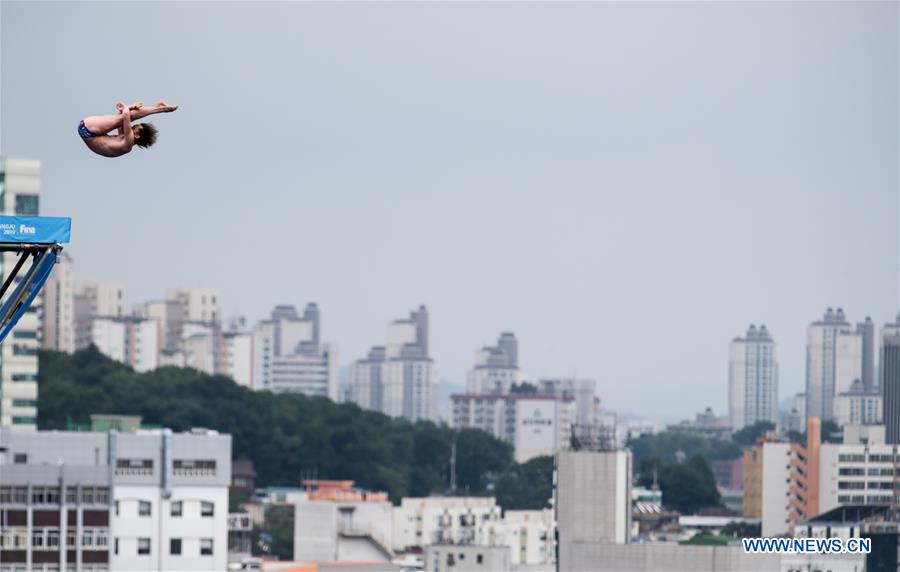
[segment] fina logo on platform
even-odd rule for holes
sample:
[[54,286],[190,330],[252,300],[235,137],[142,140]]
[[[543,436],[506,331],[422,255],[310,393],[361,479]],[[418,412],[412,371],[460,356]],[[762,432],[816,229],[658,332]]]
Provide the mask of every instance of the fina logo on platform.
[[22,234],[36,234],[36,227],[23,224],[19,224],[19,233]]

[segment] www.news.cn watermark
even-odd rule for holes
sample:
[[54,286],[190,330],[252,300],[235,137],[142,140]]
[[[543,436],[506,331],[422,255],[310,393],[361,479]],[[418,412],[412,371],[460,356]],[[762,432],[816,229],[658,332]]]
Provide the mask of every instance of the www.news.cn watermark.
[[852,538],[848,539],[830,538],[746,538],[742,540],[744,553],[757,554],[869,554],[871,550],[871,539],[865,538]]

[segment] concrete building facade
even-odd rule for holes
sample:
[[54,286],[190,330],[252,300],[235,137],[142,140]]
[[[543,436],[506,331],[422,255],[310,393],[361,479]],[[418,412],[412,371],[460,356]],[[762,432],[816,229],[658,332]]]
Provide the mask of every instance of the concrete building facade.
[[[39,334],[41,330],[42,297],[38,296],[20,319],[14,331],[0,347],[0,427],[10,427],[16,430],[35,431],[37,427],[38,367]],[[7,215],[39,216],[40,182],[40,161],[0,157],[0,213]],[[0,269],[7,271],[15,265],[18,259],[17,254],[13,252],[0,253]]]
[[761,421],[778,422],[778,366],[776,346],[765,325],[758,329],[752,324],[744,337],[735,338],[730,345],[729,374],[729,417],[732,430],[736,431]]
[[558,531],[559,570],[584,570],[580,548],[587,544],[624,544],[628,542],[631,530],[632,506],[631,496],[632,464],[631,452],[627,450],[610,451],[564,451],[557,454],[556,510]]
[[129,365],[139,372],[146,372],[159,368],[160,344],[158,323],[154,320],[130,317],[95,317],[91,322],[91,342],[102,353],[112,359]]
[[393,417],[402,417],[413,421],[422,420],[437,420],[437,406],[438,376],[436,364],[429,355],[428,336],[429,315],[426,308],[422,306],[412,312],[408,319],[395,320],[388,325],[386,346],[373,346],[366,357],[351,364],[346,399],[364,408],[381,412]]
[[41,343],[43,349],[71,353],[75,351],[75,328],[74,299],[73,264],[72,257],[65,251],[44,286],[43,299],[43,312],[41,318],[41,326],[42,330]]
[[862,378],[862,335],[852,330],[841,308],[835,310],[828,308],[822,319],[811,324],[807,330],[806,407],[806,417],[817,417],[824,421],[834,419],[833,399],[835,395],[850,388],[853,380]]
[[883,420],[885,425],[886,443],[900,446],[900,333],[885,332],[882,339],[881,363],[883,402]]
[[316,304],[309,303],[301,316],[293,306],[283,305],[275,307],[270,318],[259,323],[253,333],[252,357],[253,363],[252,381],[255,389],[282,392],[300,393],[312,396],[324,396],[338,401],[337,356],[334,347],[329,344],[323,344],[320,338],[321,324],[321,314]]
[[486,346],[476,351],[474,368],[468,372],[467,381],[467,392],[473,394],[504,394],[509,393],[512,387],[522,381],[522,377],[518,362],[518,342],[514,334],[510,332],[502,332],[495,346]]
[[231,437],[208,432],[177,434],[164,430],[117,433],[41,432],[18,434],[0,430],[0,517],[4,522],[0,556],[0,564],[37,571],[77,570],[84,572],[167,570],[173,571],[224,570],[227,565],[228,484],[230,479]]
[[452,408],[451,427],[480,429],[513,445],[515,458],[519,463],[540,455],[551,455],[568,447],[572,436],[572,430],[576,415],[576,403],[574,398],[526,394],[484,394],[480,395],[460,394],[451,396]]

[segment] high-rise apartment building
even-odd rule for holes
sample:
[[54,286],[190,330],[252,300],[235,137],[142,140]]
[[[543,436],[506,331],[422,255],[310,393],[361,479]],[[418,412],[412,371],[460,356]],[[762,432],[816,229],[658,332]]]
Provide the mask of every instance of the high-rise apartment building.
[[73,269],[73,264],[71,256],[64,252],[53,270],[44,287],[43,298],[43,312],[41,320],[42,330],[42,337],[41,342],[44,349],[70,353],[75,352],[75,323]]
[[178,303],[182,309],[181,318],[183,322],[218,323],[220,319],[217,291],[209,288],[176,288],[167,290],[166,299]]
[[241,322],[240,324],[232,324],[223,336],[224,352],[224,374],[230,377],[240,385],[254,389],[254,332],[245,329],[245,323]]
[[861,351],[862,355],[861,372],[861,381],[865,390],[871,392],[876,390],[878,382],[875,376],[875,357],[877,345],[875,330],[875,325],[871,317],[867,316],[863,322],[857,323],[856,333],[861,337]]
[[76,283],[73,301],[74,343],[77,350],[83,349],[92,343],[93,320],[98,317],[107,318],[120,318],[124,315],[123,310],[124,287],[120,284],[109,282]]
[[[37,380],[38,368],[39,333],[41,329],[40,316],[43,304],[40,295],[26,311],[11,334],[0,347],[0,426],[9,426],[16,430],[36,431],[38,388]],[[40,178],[40,162],[35,160],[0,157],[0,213],[7,215],[38,216],[39,212]],[[4,273],[13,268],[19,258],[16,252],[5,252],[0,255],[0,266]]]
[[147,319],[126,316],[124,317],[95,317],[91,323],[91,342],[101,353],[114,360],[130,365],[135,371],[142,372],[150,371],[159,367],[160,345],[159,327],[156,321]]
[[[312,396],[324,396],[336,401],[338,397],[337,356],[333,346],[321,343],[321,313],[316,303],[309,303],[301,316],[294,306],[286,305],[275,306],[270,319],[260,322],[254,331],[250,348],[253,363],[252,384],[255,389],[282,392],[300,393]],[[246,352],[246,344],[238,346],[234,338],[231,346],[233,363],[246,359],[246,353],[238,354],[239,349]]]
[[509,392],[513,385],[520,383],[522,379],[518,361],[518,342],[514,334],[510,332],[502,332],[495,346],[485,346],[476,352],[474,368],[469,371],[467,382],[467,392],[474,394],[504,394]]
[[870,425],[882,423],[883,405],[882,395],[877,389],[871,390],[867,389],[861,380],[855,380],[849,389],[836,395],[834,399],[834,421],[841,427],[848,424],[857,425]]
[[854,380],[862,378],[863,362],[863,334],[852,329],[841,308],[834,310],[829,307],[822,319],[810,325],[807,331],[806,395],[807,399],[806,413],[807,417],[817,417],[824,421],[834,419],[834,397],[839,393],[849,390]]
[[881,364],[883,396],[883,419],[885,426],[885,442],[892,445],[900,445],[900,333],[893,333],[889,329],[882,338]]
[[733,340],[730,347],[729,372],[729,416],[731,428],[736,431],[761,421],[776,423],[778,419],[778,363],[775,343],[764,324],[758,329],[752,324],[744,337],[738,337]]
[[171,355],[179,350],[181,343],[181,333],[183,310],[178,302],[171,300],[153,300],[142,304],[134,308],[133,314],[137,317],[155,320],[158,325],[160,332],[161,353]]
[[351,367],[347,398],[365,408],[382,412],[393,417],[402,417],[412,420],[435,420],[437,416],[437,372],[435,363],[428,354],[428,328],[429,318],[427,310],[423,305],[417,310],[412,311],[408,319],[395,320],[388,325],[387,345],[372,347],[366,358],[356,361]]

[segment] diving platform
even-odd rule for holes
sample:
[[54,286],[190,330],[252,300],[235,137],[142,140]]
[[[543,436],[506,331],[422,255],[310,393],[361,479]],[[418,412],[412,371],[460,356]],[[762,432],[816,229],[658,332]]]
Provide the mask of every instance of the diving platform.
[[[0,344],[9,334],[40,292],[50,275],[54,266],[59,260],[64,244],[69,243],[71,232],[71,219],[60,217],[0,216],[0,252],[15,252],[18,258],[10,268],[3,267],[3,283],[0,287]],[[23,273],[23,269],[30,260],[31,265]]]

